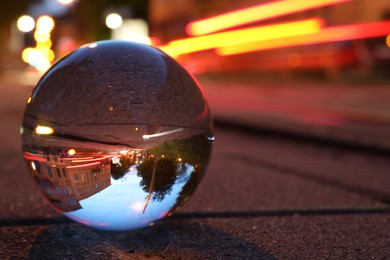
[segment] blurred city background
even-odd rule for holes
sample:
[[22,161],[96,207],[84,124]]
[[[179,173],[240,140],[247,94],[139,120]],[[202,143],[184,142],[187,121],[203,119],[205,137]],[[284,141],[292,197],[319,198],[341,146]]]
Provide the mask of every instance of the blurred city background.
[[330,80],[351,79],[363,80],[368,78],[389,79],[390,55],[390,2],[386,0],[329,0],[307,1],[281,1],[247,0],[238,1],[196,0],[99,0],[95,1],[83,0],[22,0],[3,3],[0,23],[1,51],[1,71],[38,71],[42,74],[56,61],[68,53],[84,44],[100,40],[114,39],[141,42],[160,48],[175,58],[195,75],[215,74],[222,75],[240,74],[246,76],[283,78],[300,77]]

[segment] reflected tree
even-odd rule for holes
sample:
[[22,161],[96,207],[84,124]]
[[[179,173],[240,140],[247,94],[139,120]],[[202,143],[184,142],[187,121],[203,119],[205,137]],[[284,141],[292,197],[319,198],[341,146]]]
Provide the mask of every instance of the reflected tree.
[[116,164],[111,163],[111,177],[115,180],[121,179],[129,170],[133,163],[130,157],[121,157],[119,162],[120,163]]
[[144,191],[150,194],[153,193],[153,200],[162,201],[166,195],[170,193],[174,184],[182,175],[186,173],[189,165],[193,166],[194,170],[188,182],[185,186],[185,190],[181,193],[191,195],[195,189],[197,185],[203,177],[205,170],[211,151],[210,143],[204,135],[199,135],[187,139],[167,141],[159,146],[148,151],[150,155],[149,158],[145,158],[142,164],[137,166],[138,174],[142,179],[140,184],[143,188]]
[[137,167],[138,172],[138,176],[142,177],[140,184],[145,192],[149,193],[153,193],[153,200],[161,201],[166,197],[164,196],[171,192],[173,184],[174,184],[177,176],[176,166],[176,162],[170,159],[166,158],[154,159],[145,159],[142,164]]

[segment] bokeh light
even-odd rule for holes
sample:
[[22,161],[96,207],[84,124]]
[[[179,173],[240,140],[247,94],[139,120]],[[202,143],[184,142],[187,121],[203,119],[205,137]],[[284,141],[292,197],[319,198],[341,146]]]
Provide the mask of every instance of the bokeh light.
[[35,26],[35,22],[33,18],[32,17],[27,15],[22,15],[17,21],[17,26],[20,31],[25,32],[29,32],[33,30]]
[[115,13],[110,13],[106,18],[106,23],[107,27],[114,30],[120,28],[122,26],[123,20],[121,16],[119,14]]
[[53,29],[55,25],[53,18],[47,15],[42,15],[44,16],[39,17],[36,24],[37,28],[36,27],[37,32],[41,33],[42,34],[49,34]]

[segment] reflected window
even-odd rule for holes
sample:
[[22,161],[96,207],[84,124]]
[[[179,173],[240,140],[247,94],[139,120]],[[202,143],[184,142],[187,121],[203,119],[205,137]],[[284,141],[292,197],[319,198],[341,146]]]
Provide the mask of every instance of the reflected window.
[[46,165],[46,167],[48,174],[49,177],[52,177],[52,170],[50,166]]

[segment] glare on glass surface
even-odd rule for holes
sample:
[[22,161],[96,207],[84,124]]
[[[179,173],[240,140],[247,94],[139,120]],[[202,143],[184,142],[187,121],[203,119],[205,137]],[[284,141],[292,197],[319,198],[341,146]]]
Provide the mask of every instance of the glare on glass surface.
[[36,28],[37,32],[44,34],[46,34],[50,33],[53,29],[55,25],[53,18],[47,15],[42,15],[44,16],[39,17],[37,21]]
[[54,132],[53,128],[47,126],[43,126],[39,125],[35,128],[35,132],[38,134],[43,135],[49,135],[53,133],[54,133]]
[[110,13],[106,18],[106,23],[107,27],[114,30],[120,28],[122,26],[123,20],[121,16],[119,14],[115,13]]
[[17,21],[17,26],[20,31],[25,32],[29,32],[33,30],[35,26],[35,22],[33,18],[32,17],[27,15],[22,15]]
[[75,1],[73,0],[57,0],[57,2],[59,2],[61,4],[65,5],[69,5],[73,3]]

